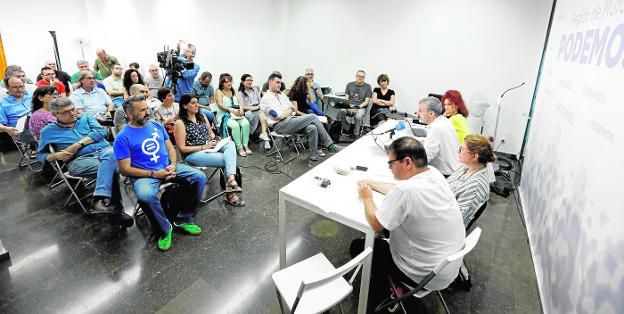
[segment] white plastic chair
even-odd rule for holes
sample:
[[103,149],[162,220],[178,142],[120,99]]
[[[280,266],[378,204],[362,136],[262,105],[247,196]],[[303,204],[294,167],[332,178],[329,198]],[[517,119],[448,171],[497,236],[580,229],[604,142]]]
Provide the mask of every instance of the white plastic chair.
[[[276,287],[278,299],[282,313],[284,313],[284,302],[290,313],[320,313],[333,307],[350,294],[353,289],[352,284],[362,265],[372,253],[372,248],[369,247],[353,259],[337,269],[331,263],[324,254],[320,253],[274,273],[272,277]],[[356,268],[349,281],[341,277]]]
[[[446,303],[444,300],[440,290],[428,290],[423,287],[428,283],[441,271],[450,264],[454,264],[461,263],[465,255],[474,249],[481,235],[481,229],[477,226],[466,238],[464,248],[458,252],[447,257],[430,272],[416,287],[412,287],[402,281],[401,284],[411,290],[396,298],[391,300],[390,297],[385,300],[375,310],[375,312],[394,307],[396,303],[399,304],[404,313],[407,313],[402,303],[403,300],[411,296],[418,298],[422,298],[424,297],[433,291],[436,291],[447,313],[450,313]],[[396,288],[393,284],[392,290],[394,295],[398,295]]]

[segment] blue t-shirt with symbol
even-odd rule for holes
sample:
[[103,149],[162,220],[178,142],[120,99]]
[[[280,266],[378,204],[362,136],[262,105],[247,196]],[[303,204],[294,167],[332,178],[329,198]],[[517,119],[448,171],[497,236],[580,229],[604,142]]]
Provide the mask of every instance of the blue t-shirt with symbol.
[[127,124],[117,136],[113,146],[116,159],[119,160],[130,158],[132,167],[148,170],[152,170],[156,171],[166,168],[169,164],[168,152],[165,143],[169,138],[165,129],[162,124],[149,120],[143,128],[135,128]]

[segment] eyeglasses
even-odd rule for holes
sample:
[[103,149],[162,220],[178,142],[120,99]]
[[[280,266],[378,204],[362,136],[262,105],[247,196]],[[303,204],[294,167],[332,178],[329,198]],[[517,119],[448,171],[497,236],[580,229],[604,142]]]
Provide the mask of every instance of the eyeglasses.
[[141,90],[140,93],[147,94],[150,92],[147,90]]
[[309,76],[314,76],[314,74],[312,73],[307,73],[304,75]]
[[356,75],[357,78],[365,78],[365,76],[363,75]]
[[402,161],[403,158],[399,158],[397,159],[391,160],[387,162],[389,167],[390,166],[395,162],[400,161]]
[[86,77],[83,79],[88,80],[95,80],[95,77],[91,76],[93,77]]
[[75,115],[76,113],[76,108],[74,108],[76,107],[72,108],[68,110],[61,112],[57,112],[57,115],[67,116],[70,115]]
[[45,73],[47,74],[43,74],[43,76],[53,76],[56,74],[54,73]]
[[253,82],[253,79],[245,79],[245,81],[249,82]]

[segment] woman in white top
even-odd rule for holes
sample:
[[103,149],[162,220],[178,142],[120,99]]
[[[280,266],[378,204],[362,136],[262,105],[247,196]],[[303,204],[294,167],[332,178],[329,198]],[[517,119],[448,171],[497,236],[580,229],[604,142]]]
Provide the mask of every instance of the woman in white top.
[[481,135],[467,135],[459,149],[459,160],[462,165],[459,169],[452,174],[447,180],[456,198],[463,217],[464,225],[467,226],[473,218],[476,212],[481,205],[488,201],[489,197],[489,182],[487,176],[486,166],[488,162],[494,162],[496,158],[488,139]]
[[266,119],[260,108],[261,95],[258,86],[253,86],[253,77],[249,74],[244,74],[243,73],[238,91],[243,101],[243,108],[245,111],[245,117],[250,123],[250,134],[254,134],[260,124],[260,131],[259,138],[265,142],[264,145],[267,150],[271,148],[267,131]]

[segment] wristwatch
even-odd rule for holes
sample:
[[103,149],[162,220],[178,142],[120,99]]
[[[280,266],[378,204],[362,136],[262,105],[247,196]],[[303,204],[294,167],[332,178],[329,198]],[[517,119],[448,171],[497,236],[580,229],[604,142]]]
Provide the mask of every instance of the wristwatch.
[[83,147],[85,146],[85,143],[81,140],[77,142],[82,146],[80,147]]

